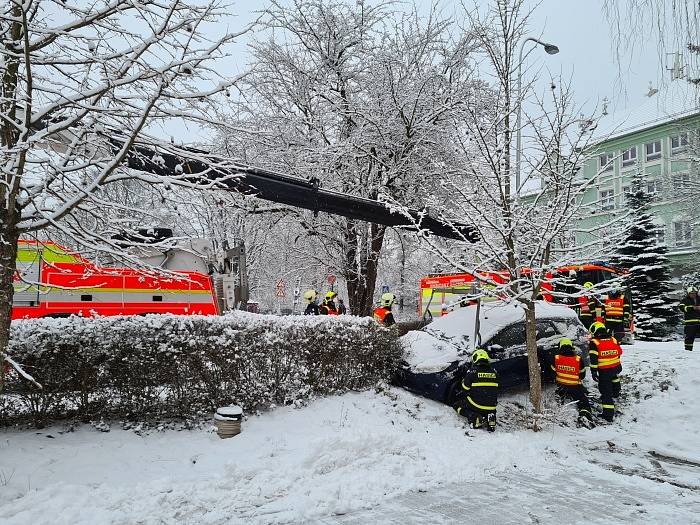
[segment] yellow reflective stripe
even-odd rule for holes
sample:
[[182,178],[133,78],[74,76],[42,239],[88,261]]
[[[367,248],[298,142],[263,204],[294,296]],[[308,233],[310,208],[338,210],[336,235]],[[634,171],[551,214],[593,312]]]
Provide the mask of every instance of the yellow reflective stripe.
[[55,246],[48,245],[43,247],[42,252],[42,258],[46,261],[50,263],[78,263],[80,262],[79,258],[62,250]]
[[495,410],[497,406],[488,406],[480,405],[473,401],[471,397],[467,395],[467,400],[475,407],[484,410]]
[[598,367],[598,365],[596,364],[591,364],[590,367],[592,369],[597,369]]
[[117,288],[95,287],[69,287],[71,288],[55,287],[50,284],[52,283],[42,283],[45,287],[53,289],[54,293],[63,292],[68,293],[68,292],[117,293],[139,293],[150,294],[156,291],[163,294],[182,294],[186,293],[197,294],[211,294],[211,290],[195,289],[191,290],[187,289],[170,289],[148,288],[141,288],[137,289],[129,288]]
[[39,260],[39,255],[38,251],[34,250],[19,249],[17,253],[16,260],[17,262],[28,263],[34,262]]
[[620,378],[616,378],[612,379],[612,382],[615,383],[620,383]]
[[462,415],[461,414],[462,407],[458,407],[457,410],[458,415]]
[[621,363],[619,358],[615,358],[613,359],[600,359],[598,363],[599,368],[600,367],[604,367],[610,365],[617,364]]
[[693,323],[697,323],[700,322],[700,318],[696,318],[698,319],[686,319],[685,322],[687,324]]
[[471,387],[498,387],[499,385],[498,383],[494,382],[479,382],[477,383],[472,383]]
[[565,385],[577,385],[581,383],[578,379],[574,380],[572,380],[568,378],[559,378],[559,377],[555,379],[557,383]]
[[613,409],[615,408],[615,405],[613,404],[602,404],[602,408],[606,408]]

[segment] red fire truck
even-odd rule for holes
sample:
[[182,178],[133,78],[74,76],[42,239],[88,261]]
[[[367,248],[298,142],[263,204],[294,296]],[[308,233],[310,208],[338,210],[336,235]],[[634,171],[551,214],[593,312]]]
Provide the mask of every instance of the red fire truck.
[[[162,254],[153,249],[145,262],[167,270],[169,274],[155,275],[129,268],[101,267],[55,243],[19,240],[15,278],[12,318],[66,317],[73,314],[82,316],[141,315],[151,313],[196,314],[219,314],[224,309],[235,307],[236,292],[240,292],[240,282],[235,274],[211,275],[205,258],[193,251],[191,242],[187,249],[173,248]],[[206,246],[207,241],[200,241],[199,247]]]
[[[474,275],[469,273],[433,275],[420,279],[419,316],[424,318],[444,315],[448,312],[451,305],[458,304],[465,295],[477,294],[476,285],[478,284],[481,290],[493,288],[508,282],[508,272],[482,272],[478,283]],[[546,277],[550,278],[561,277],[563,281],[568,281],[568,284],[561,284],[543,283],[543,298],[549,302],[560,302],[551,292],[556,291],[575,295],[586,281],[596,284],[623,276],[623,272],[603,264],[587,264],[560,267]],[[625,293],[630,296],[625,288]]]

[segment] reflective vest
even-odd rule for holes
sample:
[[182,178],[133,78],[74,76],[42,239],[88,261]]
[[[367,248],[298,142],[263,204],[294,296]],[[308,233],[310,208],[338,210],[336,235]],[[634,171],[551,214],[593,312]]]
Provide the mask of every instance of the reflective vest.
[[339,315],[338,311],[336,310],[334,305],[323,303],[319,309],[321,314],[324,315]]
[[[618,367],[621,363],[620,358],[622,354],[622,349],[614,338],[604,339],[596,339],[592,339],[596,349],[597,350],[589,352],[595,354],[597,357],[597,369],[609,369]],[[592,368],[596,366],[592,363]]]
[[386,317],[390,312],[390,310],[384,307],[377,307],[374,311],[374,319],[381,324],[385,324],[384,323]]
[[611,319],[622,321],[624,316],[624,298],[607,298],[605,302],[605,308],[606,318]]
[[578,355],[570,356],[556,354],[554,360],[554,367],[556,375],[556,383],[562,385],[573,386],[581,384],[580,375],[580,358]]
[[580,296],[579,298],[578,296],[579,309],[580,315],[591,315],[590,309],[588,303],[588,298],[584,296]]

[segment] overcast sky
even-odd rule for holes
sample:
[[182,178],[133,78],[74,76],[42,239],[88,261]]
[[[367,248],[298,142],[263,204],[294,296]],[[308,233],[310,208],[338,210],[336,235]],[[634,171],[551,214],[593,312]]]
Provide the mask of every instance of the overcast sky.
[[[549,83],[550,74],[570,79],[579,105],[591,110],[605,97],[610,99],[610,112],[644,103],[650,80],[655,87],[659,85],[662,69],[665,65],[660,64],[656,46],[651,42],[639,50],[621,69],[615,61],[611,45],[610,30],[602,9],[603,0],[531,0],[531,6],[536,7],[531,20],[530,35],[555,44],[561,49],[558,55],[547,55],[544,51],[536,50],[527,57],[526,74],[540,73],[542,88]],[[232,29],[239,29],[256,18],[256,12],[266,6],[266,1],[238,0],[234,5],[229,23]],[[240,43],[233,49],[234,53],[221,68],[228,73],[243,72],[250,57],[246,46],[249,36],[241,39]],[[459,4],[459,0],[442,0],[441,4],[446,13],[451,13]],[[418,5],[427,10],[431,3],[418,1]],[[666,73],[665,80],[670,79],[670,74]]]

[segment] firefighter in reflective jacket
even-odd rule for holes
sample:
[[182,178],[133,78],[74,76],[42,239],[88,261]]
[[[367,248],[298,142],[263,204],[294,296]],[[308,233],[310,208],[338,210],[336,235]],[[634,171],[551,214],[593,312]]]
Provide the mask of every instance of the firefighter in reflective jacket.
[[697,287],[691,286],[687,290],[687,296],[681,302],[679,306],[684,315],[684,340],[685,350],[692,351],[695,339],[700,328],[700,299],[698,295]]
[[[604,316],[603,306],[593,294],[589,292],[588,294],[578,297],[579,318],[586,328],[589,328],[592,323]],[[587,282],[583,285],[586,290],[590,290],[593,286],[593,282]]]
[[326,295],[322,304],[319,308],[319,313],[322,315],[339,315],[335,302],[335,298],[337,295],[337,293],[333,291],[328,291]]
[[586,373],[586,367],[582,366],[581,358],[575,351],[572,341],[566,337],[560,340],[558,351],[554,353],[550,365],[555,374],[555,378],[557,386],[556,392],[558,396],[563,398],[577,401],[577,406],[579,414],[579,421],[582,422],[582,418],[591,421],[592,417],[591,409],[586,390],[582,382]]
[[622,369],[621,362],[622,349],[615,338],[611,336],[603,323],[597,322],[590,326],[590,331],[593,336],[589,345],[589,354],[592,378],[597,382],[601,397],[602,417],[608,421],[613,421],[615,409],[614,399],[620,395],[620,380],[619,375]]
[[316,290],[311,289],[304,292],[304,299],[307,305],[303,315],[319,315],[319,307],[316,302],[317,294]]
[[630,317],[630,305],[625,296],[615,289],[610,292],[604,303],[605,309],[605,324],[608,329],[618,341],[622,341],[624,337],[625,327],[629,325]]
[[395,324],[395,322],[391,308],[395,301],[395,296],[391,293],[384,293],[381,297],[381,305],[374,310],[373,315],[375,320],[384,326],[389,327]]
[[458,414],[466,417],[473,428],[485,428],[492,432],[496,427],[496,414],[498,390],[499,385],[497,373],[490,363],[488,354],[484,349],[478,348],[472,355],[472,365],[465,375],[461,383],[461,388],[454,407]]

